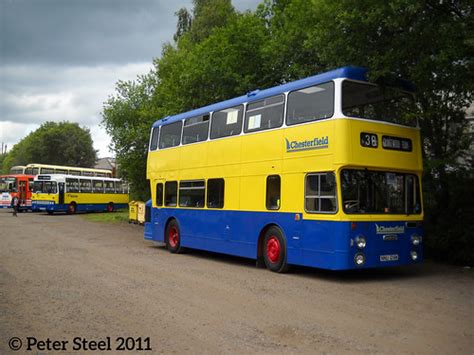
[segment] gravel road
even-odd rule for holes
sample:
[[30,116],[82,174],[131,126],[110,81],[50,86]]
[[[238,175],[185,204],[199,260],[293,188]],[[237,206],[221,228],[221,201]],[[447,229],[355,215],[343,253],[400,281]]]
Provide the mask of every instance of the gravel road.
[[23,213],[15,218],[5,210],[0,210],[0,353],[10,353],[9,338],[18,337],[25,352],[28,341],[35,353],[42,349],[40,341],[65,341],[63,351],[72,353],[75,336],[86,340],[93,349],[95,341],[111,339],[111,353],[116,351],[117,337],[149,338],[152,353],[387,353],[472,354],[474,350],[474,274],[472,269],[428,263],[416,267],[350,272],[332,272],[298,267],[288,274],[275,274],[259,268],[250,260],[194,251],[179,255],[169,254],[164,247],[143,240],[143,227],[126,223],[110,224],[89,221],[80,215],[54,215]]

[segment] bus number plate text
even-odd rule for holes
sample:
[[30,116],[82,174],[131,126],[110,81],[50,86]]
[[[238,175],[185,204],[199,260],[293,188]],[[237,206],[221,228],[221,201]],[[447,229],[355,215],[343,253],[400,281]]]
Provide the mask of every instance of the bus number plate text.
[[399,259],[399,258],[398,254],[393,254],[391,255],[380,255],[380,260],[381,262],[392,261],[398,261]]

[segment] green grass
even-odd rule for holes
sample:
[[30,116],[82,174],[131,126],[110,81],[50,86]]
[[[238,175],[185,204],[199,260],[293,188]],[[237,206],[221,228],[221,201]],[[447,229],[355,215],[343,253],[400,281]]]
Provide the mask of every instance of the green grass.
[[113,223],[128,222],[129,214],[128,210],[122,210],[110,213],[105,212],[93,213],[82,214],[84,218],[90,221],[108,223]]

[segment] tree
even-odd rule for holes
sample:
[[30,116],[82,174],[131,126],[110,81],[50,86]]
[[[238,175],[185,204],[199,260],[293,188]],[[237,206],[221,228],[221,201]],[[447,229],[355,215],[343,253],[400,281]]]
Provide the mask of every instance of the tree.
[[120,167],[121,175],[131,183],[131,192],[132,198],[145,200],[149,198],[149,186],[146,179],[146,162],[149,137],[152,123],[158,117],[162,117],[157,107],[152,104],[152,96],[156,85],[153,74],[153,73],[138,77],[136,81],[118,82],[116,86],[116,95],[110,97],[104,104],[102,115],[103,119],[102,123],[108,133],[112,138],[111,148],[115,150],[117,163]]
[[195,43],[199,43],[209,36],[216,29],[225,27],[229,19],[235,16],[236,12],[230,0],[193,0],[193,18],[191,23],[190,32],[191,40]]
[[14,165],[25,165],[31,163],[36,163],[73,166],[89,167],[93,167],[97,159],[97,154],[93,147],[92,139],[88,128],[81,128],[78,124],[64,121],[59,123],[53,122],[47,122],[42,125],[35,131],[31,133],[14,146],[5,159],[3,166],[3,171],[6,172]]

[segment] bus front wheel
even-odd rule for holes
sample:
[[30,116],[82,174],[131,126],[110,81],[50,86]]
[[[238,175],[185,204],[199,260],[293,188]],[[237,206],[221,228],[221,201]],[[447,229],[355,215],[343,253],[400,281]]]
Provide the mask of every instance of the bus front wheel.
[[167,249],[172,253],[180,253],[184,250],[181,246],[181,236],[179,226],[176,220],[172,219],[168,224],[166,230],[166,241]]
[[287,271],[289,267],[286,261],[286,243],[283,234],[279,228],[275,227],[270,227],[265,233],[263,249],[263,256],[266,267],[270,270],[274,272],[282,273]]
[[75,214],[76,212],[76,204],[73,202],[69,204],[68,207],[67,213],[70,214]]
[[114,206],[112,202],[110,202],[107,206],[107,212],[113,212],[114,210]]

